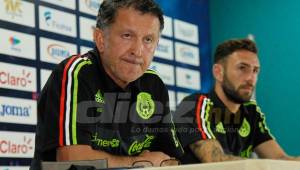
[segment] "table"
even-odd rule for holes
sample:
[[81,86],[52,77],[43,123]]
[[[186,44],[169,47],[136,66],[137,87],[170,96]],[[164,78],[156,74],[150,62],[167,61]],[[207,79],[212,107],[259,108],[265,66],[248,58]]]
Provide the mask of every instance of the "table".
[[298,161],[273,160],[265,159],[248,159],[250,160],[229,161],[225,162],[211,163],[193,164],[189,165],[183,165],[170,167],[160,167],[144,168],[143,170],[147,169],[148,170],[203,170],[254,170],[300,170],[300,162]]

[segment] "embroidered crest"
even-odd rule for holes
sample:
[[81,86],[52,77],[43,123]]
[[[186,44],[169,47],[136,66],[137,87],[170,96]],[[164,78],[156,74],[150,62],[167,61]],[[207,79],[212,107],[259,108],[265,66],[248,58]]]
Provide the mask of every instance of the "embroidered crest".
[[247,118],[244,118],[242,124],[242,125],[239,130],[238,133],[239,131],[240,136],[245,137],[247,137],[250,133],[251,130],[249,122],[245,119]]
[[155,105],[153,100],[152,99],[150,94],[145,92],[140,92],[137,96],[136,110],[139,115],[142,119],[149,119],[153,114],[155,110]]

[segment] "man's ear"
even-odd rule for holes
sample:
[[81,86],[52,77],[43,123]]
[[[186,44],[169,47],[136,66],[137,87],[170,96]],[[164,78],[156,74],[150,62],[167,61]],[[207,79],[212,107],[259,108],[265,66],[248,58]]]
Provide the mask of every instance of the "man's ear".
[[102,29],[96,28],[94,30],[93,37],[97,47],[99,51],[99,52],[103,52],[104,50],[104,33]]
[[223,81],[224,69],[224,67],[220,64],[214,64],[213,67],[213,73],[214,77],[216,80],[217,81]]

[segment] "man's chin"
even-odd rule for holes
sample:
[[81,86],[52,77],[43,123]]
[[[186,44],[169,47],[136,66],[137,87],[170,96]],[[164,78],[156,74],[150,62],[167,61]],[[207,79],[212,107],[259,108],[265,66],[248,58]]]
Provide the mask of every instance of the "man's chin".
[[251,100],[252,94],[249,96],[250,95],[244,96],[242,98],[244,102],[249,102]]

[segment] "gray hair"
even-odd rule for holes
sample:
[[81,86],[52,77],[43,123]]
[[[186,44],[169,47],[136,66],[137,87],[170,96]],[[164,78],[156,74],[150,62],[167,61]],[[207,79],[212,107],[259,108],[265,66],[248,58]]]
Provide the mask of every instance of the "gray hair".
[[103,29],[111,25],[114,21],[117,13],[119,9],[124,8],[132,8],[136,10],[141,12],[143,14],[150,14],[155,16],[159,19],[160,25],[160,31],[162,31],[164,27],[164,24],[163,13],[161,9],[157,3],[153,0],[104,0],[100,7],[98,12],[97,19],[96,27]]

